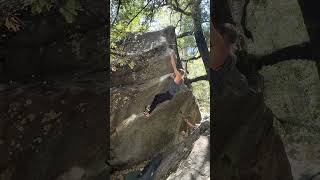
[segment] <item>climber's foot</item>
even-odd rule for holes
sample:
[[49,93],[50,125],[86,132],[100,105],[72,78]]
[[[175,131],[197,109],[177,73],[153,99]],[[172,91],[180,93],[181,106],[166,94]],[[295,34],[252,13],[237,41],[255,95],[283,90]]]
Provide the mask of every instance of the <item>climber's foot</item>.
[[151,114],[148,112],[144,112],[144,114],[146,118],[150,118]]
[[151,116],[149,112],[150,112],[150,105],[149,105],[145,107],[145,109],[144,113],[145,117],[149,118]]

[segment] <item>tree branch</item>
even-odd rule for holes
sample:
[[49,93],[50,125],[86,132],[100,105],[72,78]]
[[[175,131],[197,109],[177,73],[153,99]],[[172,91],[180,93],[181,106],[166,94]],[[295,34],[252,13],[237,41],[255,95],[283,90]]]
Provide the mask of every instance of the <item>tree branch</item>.
[[134,19],[147,7],[152,0],[149,0],[145,6],[131,19],[127,25],[128,27]]
[[180,60],[186,62],[199,59],[200,58],[202,57],[200,56],[196,56],[189,58],[185,60]]
[[184,83],[188,84],[192,84],[192,83],[204,80],[208,81],[208,76],[206,75],[202,75],[204,76],[200,76],[192,79],[186,79],[186,82]]
[[184,9],[184,11],[187,10],[187,9],[193,2],[194,1],[190,1]]
[[174,10],[183,14],[187,16],[192,16],[192,13],[188,12],[183,9],[182,10],[177,0],[174,0],[175,4],[174,4],[170,2],[169,3],[167,2],[168,5],[170,5],[170,7]]
[[176,23],[175,27],[178,27],[179,22],[180,24],[180,30],[181,28],[181,23],[180,23],[182,20],[182,13],[180,13],[180,18],[178,22]]
[[299,59],[304,60],[317,61],[320,57],[320,51],[309,43],[303,43],[301,44],[295,45],[284,48],[271,53],[266,55],[260,56],[250,55],[253,57],[253,61],[257,62],[259,70],[263,66],[272,65],[283,61]]
[[183,38],[184,37],[193,35],[195,33],[192,31],[186,31],[188,32],[184,32],[178,35],[177,34],[177,38]]
[[111,28],[113,26],[116,21],[117,18],[119,13],[121,4],[121,0],[119,0],[118,6],[117,7],[117,11],[114,19],[111,25]]

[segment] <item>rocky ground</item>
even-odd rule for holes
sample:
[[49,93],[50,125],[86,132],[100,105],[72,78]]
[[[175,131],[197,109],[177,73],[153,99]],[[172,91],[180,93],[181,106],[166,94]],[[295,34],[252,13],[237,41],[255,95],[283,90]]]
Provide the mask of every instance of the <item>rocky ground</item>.
[[210,147],[209,143],[210,139],[210,124],[209,117],[207,117],[202,119],[201,123],[187,136],[182,139],[181,142],[172,146],[168,146],[163,153],[163,158],[160,165],[155,172],[155,179],[182,179],[186,180],[197,179],[208,179],[210,176]]
[[210,178],[210,132],[209,130],[202,134],[201,134],[197,140],[194,143],[191,151],[187,158],[181,161],[179,165],[177,170],[171,174],[170,175],[167,179],[168,180],[174,180],[178,179],[185,180],[209,180]]

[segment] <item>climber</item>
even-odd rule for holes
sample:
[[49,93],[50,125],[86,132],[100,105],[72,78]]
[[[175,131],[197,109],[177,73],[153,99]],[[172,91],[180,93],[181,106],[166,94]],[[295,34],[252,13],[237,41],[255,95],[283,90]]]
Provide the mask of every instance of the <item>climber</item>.
[[211,61],[212,59],[210,70],[210,80],[212,84],[211,85],[213,95],[216,95],[217,92],[221,90],[222,82],[222,77],[225,72],[231,70],[234,66],[235,68],[236,61],[236,57],[234,53],[234,50],[235,46],[238,36],[238,34],[235,28],[232,24],[226,23],[222,25],[217,29],[215,29],[215,28],[212,22],[211,22],[210,26],[211,32],[214,34],[210,36],[210,41],[212,48],[211,52],[210,50],[211,56]]
[[180,113],[184,122],[186,123],[187,127],[187,132],[191,132],[189,130],[193,131],[194,130],[201,124],[196,124],[194,125],[188,121],[192,118],[191,117],[190,115],[184,115],[182,111],[180,111]]
[[183,69],[179,69],[179,71],[176,67],[176,56],[173,50],[172,50],[171,54],[170,52],[171,63],[174,72],[170,75],[171,79],[169,87],[167,91],[163,93],[157,94],[154,98],[151,104],[152,105],[147,106],[145,110],[144,114],[146,117],[150,117],[151,116],[151,112],[156,108],[156,106],[163,102],[167,100],[171,100],[175,94],[179,92],[180,89],[182,84],[183,84],[184,80],[185,71]]
[[188,121],[188,118],[184,118],[183,120],[184,120],[188,127],[188,128],[192,129],[196,128],[196,125],[194,125]]

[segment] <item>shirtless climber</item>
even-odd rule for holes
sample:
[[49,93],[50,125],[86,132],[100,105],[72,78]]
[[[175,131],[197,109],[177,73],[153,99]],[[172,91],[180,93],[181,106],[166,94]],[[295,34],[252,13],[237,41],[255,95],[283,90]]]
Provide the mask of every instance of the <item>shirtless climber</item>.
[[183,121],[186,123],[187,127],[187,133],[191,132],[192,131],[200,125],[201,124],[196,124],[194,125],[188,121],[191,120],[191,116],[187,115],[184,115],[181,110],[180,113],[182,116]]
[[169,87],[167,91],[163,93],[157,94],[154,98],[150,106],[147,106],[145,111],[144,114],[146,117],[150,117],[152,112],[156,107],[158,105],[163,102],[167,100],[171,100],[175,94],[179,92],[182,84],[183,84],[184,80],[185,71],[183,69],[179,69],[179,71],[176,67],[176,56],[173,50],[170,54],[171,60],[170,59],[171,63],[174,72],[170,75],[171,79]]
[[[246,92],[242,90],[247,88],[247,81],[245,77],[237,70],[235,66],[237,61],[237,58],[234,52],[236,43],[238,39],[238,35],[237,31],[233,25],[228,23],[223,24],[217,30],[211,21],[210,29],[212,33],[210,39],[212,45],[212,49],[210,52],[211,59],[210,74],[211,87],[212,89],[211,91],[214,96],[223,93],[223,88],[230,86],[234,89],[241,90],[239,91]],[[236,77],[228,78],[226,79],[227,74],[231,72],[236,72]]]

